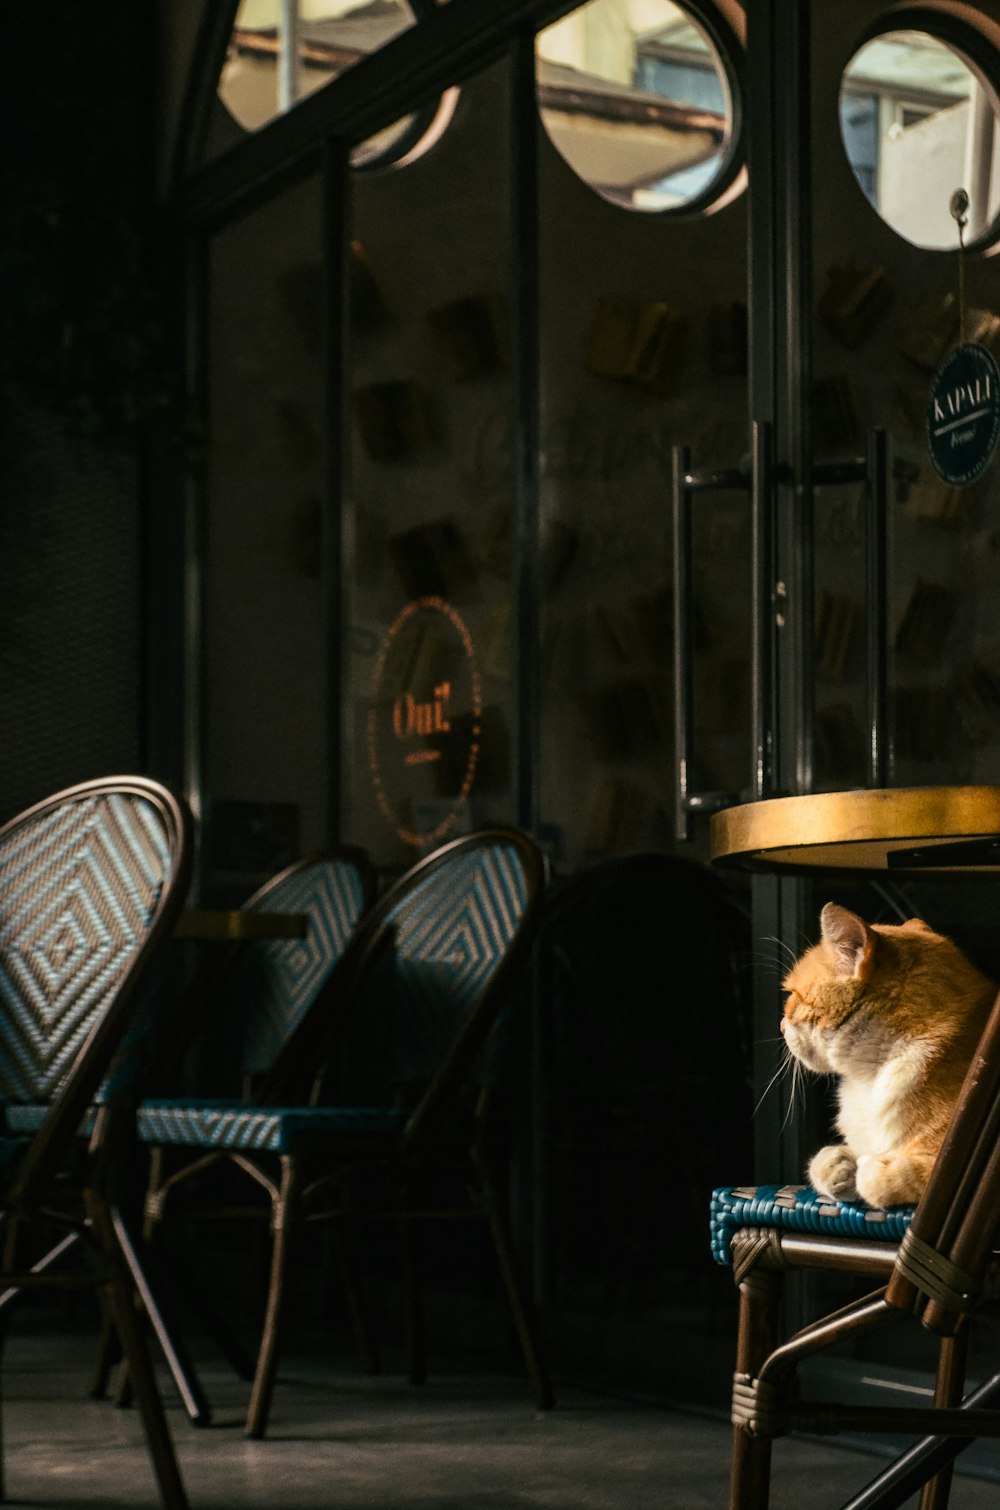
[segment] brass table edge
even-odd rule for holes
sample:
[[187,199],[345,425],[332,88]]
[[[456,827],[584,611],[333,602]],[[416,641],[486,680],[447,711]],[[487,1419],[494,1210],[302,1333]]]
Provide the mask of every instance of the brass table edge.
[[[858,851],[858,869],[884,869],[889,849],[1000,835],[1000,786],[967,785],[963,786],[862,789],[773,798],[721,810],[711,819],[711,852],[714,861],[775,869],[830,864],[842,869],[851,865],[852,846]],[[880,864],[861,858],[866,847],[880,853]],[[826,850],[836,851],[836,859],[823,860]]]

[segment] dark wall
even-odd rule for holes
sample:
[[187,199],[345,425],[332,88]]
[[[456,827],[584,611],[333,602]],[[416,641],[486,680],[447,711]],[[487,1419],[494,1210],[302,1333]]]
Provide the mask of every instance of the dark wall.
[[147,187],[151,157],[147,106],[151,65],[146,8],[99,0],[82,10],[70,0],[21,8],[7,20],[5,85],[0,92],[0,198],[6,217],[0,248],[0,686],[0,819],[60,785],[143,763],[141,670],[142,532],[140,477],[146,426],[167,404],[170,387],[156,290],[150,273]]

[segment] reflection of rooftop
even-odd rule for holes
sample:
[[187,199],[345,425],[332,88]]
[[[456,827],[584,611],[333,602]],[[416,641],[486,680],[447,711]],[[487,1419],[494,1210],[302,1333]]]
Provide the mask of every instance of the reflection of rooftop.
[[721,145],[726,133],[726,121],[723,115],[700,107],[680,104],[653,93],[590,74],[566,64],[556,64],[539,59],[537,64],[538,94],[540,105],[564,113],[584,113],[604,120],[665,127],[680,132],[712,134],[715,145]]
[[601,78],[566,65],[538,60],[538,98],[547,129],[558,150],[581,177],[596,186],[620,192],[651,184],[718,155],[727,137],[728,123],[722,114],[697,106],[680,104],[653,93]]
[[[394,1],[375,0],[372,4],[356,9],[346,16],[323,19],[299,19],[297,30],[300,59],[305,66],[316,66],[339,73],[352,66],[368,55],[378,50],[413,23]],[[231,38],[231,48],[238,53],[264,58],[277,56],[281,46],[279,34],[276,27],[252,28],[235,26]]]

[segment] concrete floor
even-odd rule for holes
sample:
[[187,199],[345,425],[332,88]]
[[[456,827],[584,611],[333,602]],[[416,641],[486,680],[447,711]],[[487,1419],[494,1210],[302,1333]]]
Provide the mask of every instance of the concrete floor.
[[[344,1359],[290,1357],[282,1370],[268,1439],[249,1443],[241,1431],[247,1388],[208,1358],[200,1360],[201,1377],[214,1409],[213,1425],[191,1427],[164,1377],[163,1390],[192,1510],[521,1510],[720,1510],[726,1503],[728,1428],[724,1421],[562,1386],[554,1412],[535,1411],[521,1378],[454,1372],[415,1389],[397,1376],[366,1377]],[[155,1507],[158,1501],[136,1413],[82,1396],[94,1346],[89,1331],[68,1337],[16,1327],[6,1348],[4,1421],[8,1503],[44,1510],[60,1507]],[[774,1510],[832,1510],[870,1479],[878,1463],[848,1448],[788,1441],[777,1444]],[[953,1510],[997,1510],[1000,1485],[963,1475],[952,1492]]]

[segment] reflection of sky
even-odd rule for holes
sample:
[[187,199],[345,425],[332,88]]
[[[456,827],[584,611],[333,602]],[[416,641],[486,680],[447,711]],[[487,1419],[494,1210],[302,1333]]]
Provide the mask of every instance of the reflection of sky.
[[718,172],[721,154],[716,154],[702,162],[674,173],[646,187],[643,193],[667,198],[672,202],[686,202],[691,200],[707,188]]
[[[723,82],[714,66],[670,60],[640,53],[636,59],[635,86],[676,103],[706,109],[728,117],[728,100]],[[718,172],[722,153],[718,153],[700,163],[684,168],[638,190],[635,195],[636,202],[674,204],[687,203],[702,193],[710,184]]]
[[656,94],[677,104],[694,106],[714,111],[724,115],[728,113],[726,93],[721,79],[714,66],[675,61],[639,53],[636,59],[635,84],[638,88]]
[[878,147],[878,100],[875,94],[857,94],[842,90],[840,98],[840,124],[845,150],[855,176],[871,203],[876,206]]

